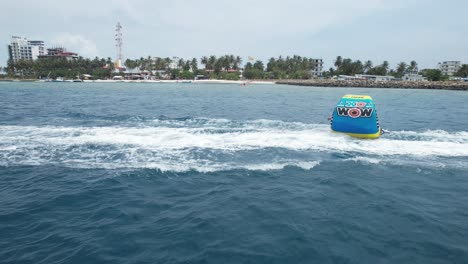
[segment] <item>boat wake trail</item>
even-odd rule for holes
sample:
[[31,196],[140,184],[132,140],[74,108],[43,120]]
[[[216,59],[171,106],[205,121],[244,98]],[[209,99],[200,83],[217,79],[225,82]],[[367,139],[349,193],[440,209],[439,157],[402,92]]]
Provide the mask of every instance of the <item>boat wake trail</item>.
[[178,120],[145,120],[119,126],[91,127],[31,126],[0,126],[0,165],[5,166],[50,164],[67,167],[116,169],[121,168],[155,168],[164,171],[182,171],[195,170],[203,172],[237,169],[258,170],[273,170],[291,166],[310,169],[325,161],[350,161],[377,164],[418,165],[467,167],[463,161],[468,155],[468,132],[450,132],[438,130],[429,130],[424,132],[406,131],[394,131],[376,140],[361,140],[331,132],[328,125],[287,122],[271,120],[237,121],[221,119],[187,119]]

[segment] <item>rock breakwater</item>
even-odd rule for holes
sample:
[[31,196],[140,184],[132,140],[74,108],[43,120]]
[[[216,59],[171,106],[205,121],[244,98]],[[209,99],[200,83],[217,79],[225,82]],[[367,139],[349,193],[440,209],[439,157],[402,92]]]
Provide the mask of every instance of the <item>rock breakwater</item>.
[[411,81],[383,81],[361,80],[282,80],[280,81],[276,81],[277,84],[294,85],[304,86],[325,87],[348,87],[381,88],[388,88],[411,89],[432,89],[455,90],[461,90],[468,91],[468,82],[458,81],[442,81],[438,82],[424,81],[419,82]]

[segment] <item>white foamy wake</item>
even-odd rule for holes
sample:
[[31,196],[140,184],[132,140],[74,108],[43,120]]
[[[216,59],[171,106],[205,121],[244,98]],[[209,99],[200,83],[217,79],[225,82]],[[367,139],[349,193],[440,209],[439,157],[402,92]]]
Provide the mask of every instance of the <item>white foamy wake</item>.
[[272,170],[292,166],[310,169],[318,165],[319,161],[334,153],[343,154],[349,158],[374,164],[382,160],[394,159],[407,160],[416,159],[461,158],[468,157],[468,132],[427,131],[420,133],[409,131],[394,132],[376,140],[360,140],[336,133],[332,133],[327,125],[295,123],[267,120],[240,122],[221,119],[190,119],[188,120],[156,120],[129,127],[118,126],[104,127],[13,126],[0,126],[0,166],[58,164],[64,166],[91,168],[156,168],[166,171],[185,171],[189,170],[210,171],[236,169],[263,170]]

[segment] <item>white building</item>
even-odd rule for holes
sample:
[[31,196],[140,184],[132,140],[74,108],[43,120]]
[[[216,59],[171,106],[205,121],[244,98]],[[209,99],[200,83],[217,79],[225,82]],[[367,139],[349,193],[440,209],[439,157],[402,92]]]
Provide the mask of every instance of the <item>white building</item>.
[[13,36],[11,43],[8,47],[9,53],[9,57],[15,62],[22,60],[36,60],[40,56],[45,55],[44,48],[44,42],[36,40],[32,41],[27,40],[26,38],[22,38],[17,36]]
[[423,81],[427,80],[426,78],[421,75],[412,73],[407,73],[409,74],[405,74],[402,78],[402,80],[407,81]]
[[322,76],[323,72],[323,60],[321,59],[312,59],[314,64],[314,67],[311,72],[314,77]]
[[438,63],[438,67],[440,71],[444,74],[451,76],[453,76],[461,67],[462,66],[460,61],[446,61]]
[[373,75],[361,74],[357,74],[354,76],[358,79],[366,80],[383,81],[390,81],[395,80],[397,79],[393,76],[387,76]]
[[171,60],[171,63],[169,65],[169,69],[173,70],[176,69],[180,69],[179,65],[178,64],[178,63],[180,59],[179,57],[175,56],[173,56]]
[[69,61],[73,60],[78,59],[78,54],[76,53],[67,51],[65,48],[61,47],[57,47],[53,48],[48,48],[47,50],[47,54],[45,55],[40,55],[39,58],[63,58]]

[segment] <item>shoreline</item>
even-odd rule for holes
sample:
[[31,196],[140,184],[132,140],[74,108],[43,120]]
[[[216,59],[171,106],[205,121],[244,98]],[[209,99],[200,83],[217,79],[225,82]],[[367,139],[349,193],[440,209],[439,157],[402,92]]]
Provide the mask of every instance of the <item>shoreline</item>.
[[93,83],[175,83],[188,84],[192,83],[201,84],[237,84],[241,85],[248,84],[275,84],[275,82],[273,81],[265,81],[233,80],[85,80],[82,82]]
[[[274,84],[298,86],[322,87],[339,88],[368,88],[411,89],[451,90],[468,91],[468,82],[464,81],[382,81],[360,80],[327,80],[313,79],[311,80],[83,80],[82,83],[169,83],[192,84],[226,84],[249,85],[270,85]],[[0,82],[47,82],[42,80],[28,79],[0,79]],[[70,83],[74,81],[70,81],[57,82],[60,83]]]
[[[84,80],[80,82],[87,83],[173,83],[188,84],[192,83],[203,84],[237,84],[241,85],[258,84],[275,84],[275,81],[261,80],[253,80],[255,81],[247,80]],[[0,82],[37,82],[46,83],[46,81],[41,80],[29,79],[0,79]],[[58,82],[54,81],[47,81],[47,82],[58,83],[72,83],[75,81],[62,81]],[[75,83],[80,83],[79,81]]]

